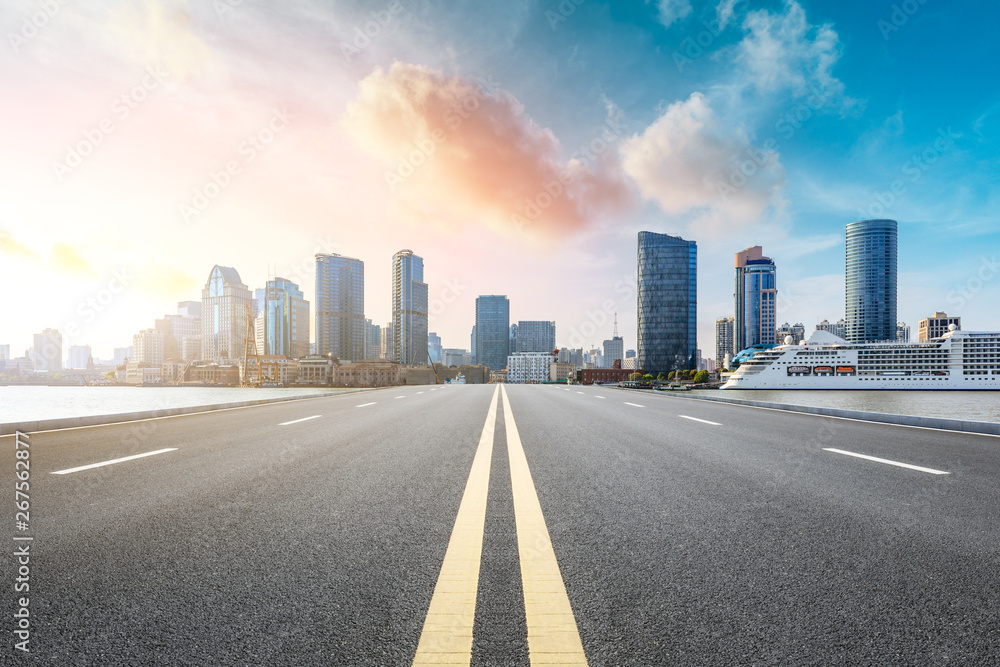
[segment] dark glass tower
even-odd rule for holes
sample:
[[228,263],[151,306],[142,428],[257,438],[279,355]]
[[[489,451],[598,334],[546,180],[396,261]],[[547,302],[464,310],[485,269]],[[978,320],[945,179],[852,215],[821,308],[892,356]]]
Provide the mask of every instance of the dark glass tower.
[[507,297],[503,295],[487,295],[476,298],[475,352],[478,364],[486,366],[492,370],[501,370],[507,367],[507,358],[509,354],[510,331],[509,312],[509,302]]
[[638,238],[638,367],[654,375],[680,368],[693,370],[697,363],[697,285],[696,280],[697,258],[697,246],[695,242],[672,236],[650,232],[640,232]]
[[881,219],[854,222],[846,226],[846,337],[849,342],[858,343],[895,340],[897,317],[897,221]]

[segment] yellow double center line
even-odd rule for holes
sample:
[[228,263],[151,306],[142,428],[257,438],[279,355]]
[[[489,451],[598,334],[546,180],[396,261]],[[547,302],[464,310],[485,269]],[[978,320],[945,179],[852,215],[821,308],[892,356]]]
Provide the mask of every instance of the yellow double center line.
[[430,604],[413,665],[469,665],[471,661],[476,600],[484,530],[488,488],[499,392],[503,390],[505,422],[528,636],[529,654],[532,665],[587,665],[579,634],[505,389],[500,385],[495,391],[436,586]]

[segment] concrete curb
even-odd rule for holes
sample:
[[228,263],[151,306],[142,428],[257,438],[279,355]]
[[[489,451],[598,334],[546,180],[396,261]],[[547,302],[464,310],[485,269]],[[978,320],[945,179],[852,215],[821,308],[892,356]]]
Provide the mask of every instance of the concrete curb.
[[0,436],[12,435],[17,431],[30,433],[44,431],[120,423],[146,419],[199,413],[217,410],[302,400],[311,400],[371,391],[383,387],[348,390],[313,396],[294,396],[208,405],[173,408],[114,414],[52,419],[0,424]]
[[[716,396],[694,395],[690,393],[651,392],[666,397],[710,401],[753,407],[764,408],[824,416],[899,425],[971,433],[1000,436],[1000,423],[972,421],[890,414],[829,408],[793,405]],[[640,391],[649,393],[648,390],[626,389],[626,391]]]

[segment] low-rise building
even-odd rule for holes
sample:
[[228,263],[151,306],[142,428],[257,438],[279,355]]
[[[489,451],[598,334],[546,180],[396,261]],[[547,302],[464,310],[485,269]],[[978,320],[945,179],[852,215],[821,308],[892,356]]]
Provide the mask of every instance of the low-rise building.
[[556,382],[565,382],[575,378],[577,368],[575,364],[570,363],[552,362],[549,366],[549,381]]
[[580,384],[608,383],[616,383],[628,380],[630,375],[637,372],[642,373],[642,370],[637,371],[633,369],[622,368],[616,369],[605,369],[595,368],[593,369],[582,369],[578,373]]
[[135,385],[142,384],[159,384],[162,380],[162,369],[160,364],[154,364],[146,362],[129,362],[126,367],[126,383]]
[[555,362],[556,358],[554,354],[541,352],[525,352],[511,355],[507,357],[507,377],[506,382],[513,384],[536,384],[548,381],[550,374],[550,365]]
[[[402,364],[397,362],[382,360],[368,360],[334,365],[333,384],[338,386],[369,387],[394,386],[401,384]],[[429,367],[421,367],[430,373],[431,381],[420,384],[433,384],[433,374]],[[411,369],[407,368],[408,377]]]
[[320,355],[309,355],[304,358],[300,359],[297,368],[297,384],[312,385],[330,385],[332,382],[334,363],[331,357]]
[[920,320],[918,326],[918,342],[927,342],[931,340],[942,336],[949,331],[949,326],[954,323],[957,329],[961,329],[961,317],[950,317],[944,312],[935,312],[931,317]]

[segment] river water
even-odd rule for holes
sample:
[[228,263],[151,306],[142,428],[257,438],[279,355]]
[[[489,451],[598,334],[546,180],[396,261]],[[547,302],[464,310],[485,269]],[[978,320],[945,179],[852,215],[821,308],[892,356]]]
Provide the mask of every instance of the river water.
[[313,396],[344,391],[330,388],[249,388],[227,387],[154,387],[0,386],[0,424],[59,418],[115,414],[142,411],[218,404],[283,397]]
[[882,413],[991,422],[1000,422],[1000,391],[965,392],[961,391],[887,391],[755,390],[693,391],[693,393],[716,395],[729,398],[818,407],[825,407]]

